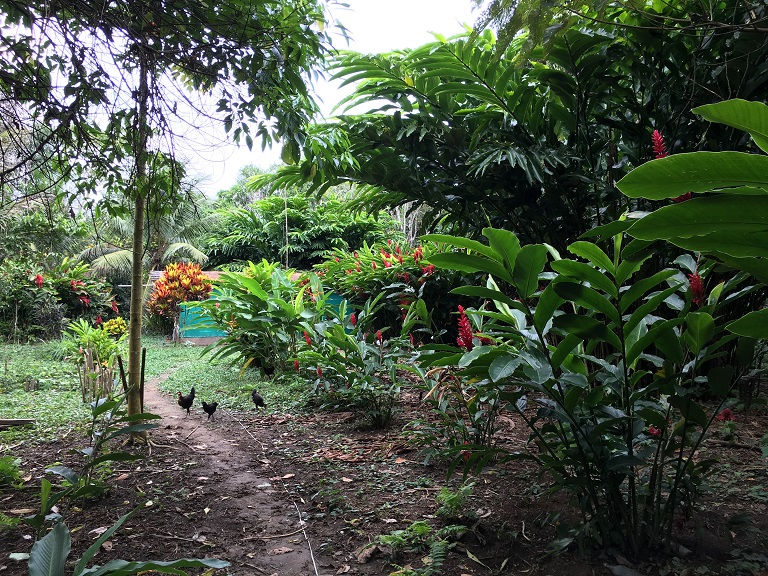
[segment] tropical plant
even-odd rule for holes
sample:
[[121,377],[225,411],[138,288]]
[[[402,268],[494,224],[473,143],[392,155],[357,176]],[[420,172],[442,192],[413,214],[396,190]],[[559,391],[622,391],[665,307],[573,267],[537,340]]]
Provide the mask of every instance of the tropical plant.
[[[153,572],[186,576],[182,568],[225,568],[229,566],[229,562],[216,559],[181,559],[170,561],[136,561],[112,560],[102,566],[97,565],[87,569],[88,564],[99,551],[102,545],[140,508],[136,508],[118,519],[112,526],[103,532],[78,560],[74,568],[73,576],[125,576]],[[70,553],[71,544],[70,531],[62,520],[56,523],[52,529],[42,538],[36,541],[31,550],[28,563],[30,576],[64,576],[67,559]]]
[[[485,225],[514,230],[524,242],[547,242],[562,251],[583,232],[617,218],[627,207],[645,209],[645,202],[629,202],[613,185],[628,169],[648,159],[647,126],[665,131],[674,149],[717,149],[719,140],[746,146],[724,130],[712,127],[690,114],[690,107],[736,96],[758,98],[768,85],[768,71],[760,66],[768,54],[765,34],[714,35],[708,25],[685,31],[678,23],[700,15],[700,10],[711,13],[714,22],[729,20],[740,26],[765,13],[765,8],[727,2],[704,8],[686,2],[646,3],[639,6],[610,3],[586,10],[583,18],[573,17],[541,47],[534,36],[518,35],[507,50],[500,50],[490,31],[477,31],[464,37],[443,38],[415,49],[375,55],[341,52],[332,63],[336,79],[356,87],[353,93],[339,104],[340,118],[312,129],[304,145],[302,162],[256,180],[275,189],[307,183],[320,192],[340,181],[357,183],[362,191],[355,202],[370,209],[409,205],[426,209],[426,222],[438,222],[446,230],[477,238]],[[537,2],[516,4],[517,14],[529,10],[538,25]]]
[[56,510],[57,504],[82,498],[93,498],[103,494],[107,487],[101,476],[102,471],[112,462],[122,462],[139,460],[142,456],[125,452],[109,450],[109,443],[114,439],[137,432],[157,428],[156,424],[144,422],[148,420],[157,420],[159,416],[148,413],[128,415],[124,407],[125,394],[110,400],[102,398],[90,403],[91,411],[90,436],[92,444],[77,451],[84,456],[84,460],[78,471],[69,467],[58,465],[48,467],[45,471],[60,476],[65,480],[65,484],[61,490],[54,492],[52,483],[44,477],[41,482],[41,509],[39,513],[25,519],[26,523],[36,529],[39,539],[51,524],[60,521],[63,517]]
[[376,313],[381,304],[382,293],[367,301],[359,312],[348,314],[347,302],[343,300],[337,310],[327,310],[325,317],[304,333],[305,343],[298,352],[299,365],[310,371],[316,371],[315,392],[321,392],[327,407],[351,410],[363,416],[373,428],[384,428],[390,423],[398,407],[401,385],[398,369],[423,377],[419,370],[410,363],[414,347],[409,336],[409,325],[397,336],[385,337],[386,330],[375,329]]
[[415,327],[414,337],[417,342],[440,341],[444,333],[443,328],[450,324],[450,312],[460,301],[449,293],[453,287],[473,282],[464,275],[445,270],[437,270],[429,261],[429,256],[440,250],[435,243],[425,243],[413,249],[389,238],[386,243],[382,242],[371,245],[365,243],[356,250],[335,250],[322,262],[315,266],[316,273],[320,275],[328,288],[347,299],[354,308],[361,308],[369,300],[382,294],[383,298],[375,308],[375,323],[378,328],[387,328],[390,333],[400,332],[410,305],[419,299],[429,312],[429,323]]
[[[647,276],[642,272],[654,252],[649,242],[637,240],[624,244],[622,233],[612,237],[612,257],[595,244],[579,240],[568,247],[578,259],[561,258],[552,248],[542,244],[522,246],[511,232],[488,228],[484,232],[489,244],[457,237],[427,236],[426,240],[444,242],[461,250],[431,257],[435,266],[488,274],[486,286],[456,288],[455,292],[493,301],[495,309],[471,312],[486,319],[483,332],[493,337],[494,345],[478,345],[461,352],[433,346],[433,357],[423,356],[427,366],[458,366],[457,374],[467,381],[496,386],[507,409],[517,412],[531,431],[531,449],[513,454],[471,445],[456,449],[469,452],[465,469],[480,468],[496,454],[508,459],[526,458],[536,461],[553,477],[553,488],[569,491],[581,508],[582,523],[554,544],[562,548],[581,536],[633,551],[670,544],[677,512],[693,506],[714,461],[695,458],[712,422],[725,404],[738,377],[748,366],[716,364],[722,348],[737,337],[718,325],[717,308],[740,296],[744,289],[745,275],[718,284],[706,295],[701,284],[690,283],[679,270],[665,269]],[[699,399],[707,396],[715,407],[707,410]],[[539,408],[528,411],[524,398]],[[544,274],[551,254],[551,271]]]
[[[663,239],[679,247],[708,255],[731,268],[748,272],[765,285],[768,281],[765,265],[768,251],[768,156],[728,151],[724,152],[698,152],[672,155],[652,161],[637,168],[617,183],[617,187],[627,196],[660,200],[677,197],[689,193],[696,195],[689,200],[662,207],[636,221],[625,221],[624,226],[630,235],[640,239]],[[747,132],[762,151],[768,153],[768,105],[736,99],[697,108],[693,111],[709,121],[725,124]],[[768,309],[751,313],[728,325],[728,330],[741,335],[762,338],[768,337]]]
[[[204,265],[208,259],[199,247],[201,238],[210,230],[216,220],[208,208],[205,197],[188,189],[189,185],[184,183],[182,192],[177,196],[163,195],[158,201],[161,205],[150,204],[144,234],[145,249],[142,264],[143,270],[155,270],[182,259]],[[78,258],[90,264],[92,270],[115,281],[125,282],[129,279],[132,261],[131,240],[133,229],[133,208],[121,206],[117,198],[109,211],[98,211],[98,217],[93,220],[94,228],[89,246],[78,254]]]
[[179,320],[182,304],[189,302],[197,302],[206,300],[209,296],[213,287],[209,277],[202,270],[199,264],[193,263],[178,262],[167,265],[162,275],[155,283],[147,303],[149,314],[170,318],[173,322],[173,337],[176,342],[179,337]]
[[330,195],[318,201],[302,194],[294,193],[283,196],[274,195],[257,201],[247,208],[237,209],[230,208],[217,212],[218,226],[207,238],[204,245],[211,266],[218,267],[265,259],[282,261],[286,266],[307,270],[319,262],[331,249],[355,249],[366,243],[381,242],[396,233],[395,223],[385,214],[366,216],[352,213],[342,201]]
[[71,360],[77,365],[83,402],[94,401],[103,397],[111,398],[115,393],[114,387],[115,377],[115,365],[121,344],[125,339],[125,332],[116,338],[108,331],[104,325],[93,327],[88,321],[81,319],[70,323],[66,331],[62,335],[62,346]]
[[219,278],[216,289],[208,300],[199,304],[213,325],[226,332],[226,336],[206,348],[204,353],[211,353],[211,359],[226,359],[245,368],[250,366],[268,371],[285,369],[297,352],[297,335],[323,313],[326,299],[319,280],[313,275],[303,279],[291,269],[282,270],[277,263],[270,263],[264,260],[257,264],[250,263],[242,273],[231,272],[222,274]]

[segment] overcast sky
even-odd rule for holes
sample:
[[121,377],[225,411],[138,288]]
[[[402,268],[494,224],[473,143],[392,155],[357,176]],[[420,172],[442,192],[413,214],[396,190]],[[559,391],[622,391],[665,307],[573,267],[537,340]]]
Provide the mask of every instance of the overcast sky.
[[[449,36],[463,31],[462,24],[473,25],[478,13],[472,12],[472,0],[347,0],[350,9],[334,8],[333,16],[344,24],[352,38],[349,48],[363,53],[379,53],[401,48],[413,48],[434,40],[432,32]],[[279,162],[279,150],[261,152],[260,143],[254,143],[254,151],[248,151],[246,147],[222,146],[214,151],[208,149],[205,153],[183,152],[190,162],[189,171],[202,179],[199,186],[209,196],[215,196],[217,191],[231,187],[235,182],[241,167],[252,164],[266,168]],[[333,88],[319,86],[318,93],[323,100],[323,109],[330,110],[340,99]],[[341,39],[334,43],[337,48],[348,48]]]

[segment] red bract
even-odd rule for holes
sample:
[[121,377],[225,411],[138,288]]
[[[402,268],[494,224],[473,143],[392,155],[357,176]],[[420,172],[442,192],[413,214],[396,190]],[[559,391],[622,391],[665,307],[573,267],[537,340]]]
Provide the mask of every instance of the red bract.
[[312,342],[310,337],[307,331],[304,331],[304,338],[307,344],[311,346]]
[[688,192],[672,199],[674,203],[678,203],[683,202],[689,200],[692,196],[692,192]]
[[652,137],[653,151],[656,159],[664,158],[668,155],[666,149],[665,143],[662,134],[657,130],[653,130]]
[[651,436],[657,437],[661,436],[661,431],[655,427],[653,426],[649,426],[648,431]]
[[473,350],[473,335],[471,325],[463,307],[459,304],[458,309],[460,314],[458,322],[458,332],[457,343],[459,347],[469,351]]
[[111,309],[112,307],[113,312],[118,313],[118,305],[116,301],[117,300],[113,300],[111,304]]
[[735,416],[733,412],[730,408],[726,408],[717,415],[716,418],[719,421],[735,421]]
[[384,267],[386,268],[390,268],[392,267],[392,263],[388,260],[384,261]]
[[350,315],[350,322],[353,327],[356,327],[357,322],[357,318],[355,314],[354,313]]
[[706,299],[704,288],[701,276],[697,273],[688,275],[690,288],[692,296],[692,301],[699,307]]
[[317,368],[317,375],[320,377],[322,377],[322,369],[320,365],[318,365]]
[[298,359],[295,359],[293,363],[295,371],[299,372],[300,368],[300,365]]
[[372,262],[372,269],[375,270],[377,269],[377,265],[376,262]]
[[43,284],[44,280],[41,274],[38,273],[35,277],[34,281],[38,288],[41,288]]
[[103,319],[102,319],[101,315],[98,315],[95,321],[96,326],[97,325],[101,325],[103,323]]
[[376,337],[377,342],[381,343],[383,342],[381,330],[377,330]]

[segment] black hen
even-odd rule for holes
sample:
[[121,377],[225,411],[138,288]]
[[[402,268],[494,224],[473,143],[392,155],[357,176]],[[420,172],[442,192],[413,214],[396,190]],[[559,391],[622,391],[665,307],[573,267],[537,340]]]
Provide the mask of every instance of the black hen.
[[204,401],[203,400],[202,405],[204,412],[208,414],[208,420],[209,420],[213,417],[218,405],[217,402],[214,402],[209,404]]
[[193,404],[195,396],[195,389],[193,386],[189,395],[182,396],[181,391],[177,392],[178,399],[177,401],[178,405],[185,409],[186,409],[188,417],[189,411]]
[[266,408],[264,400],[262,396],[258,393],[256,389],[254,389],[251,394],[252,399],[255,405],[256,409],[263,408],[267,409]]

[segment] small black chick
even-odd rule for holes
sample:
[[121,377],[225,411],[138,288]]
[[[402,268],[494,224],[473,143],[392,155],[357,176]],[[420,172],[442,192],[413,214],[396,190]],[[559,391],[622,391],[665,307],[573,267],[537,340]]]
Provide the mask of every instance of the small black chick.
[[209,420],[213,417],[215,412],[217,408],[218,403],[214,402],[209,404],[204,401],[203,400],[202,405],[204,412],[208,414],[208,420]]
[[255,405],[256,409],[261,408],[265,408],[266,410],[266,406],[263,397],[258,393],[256,389],[254,389],[251,394],[252,399]]
[[189,411],[193,404],[195,396],[195,389],[193,386],[189,395],[182,396],[181,391],[177,392],[178,399],[177,401],[178,405],[185,409],[186,409],[188,417]]

